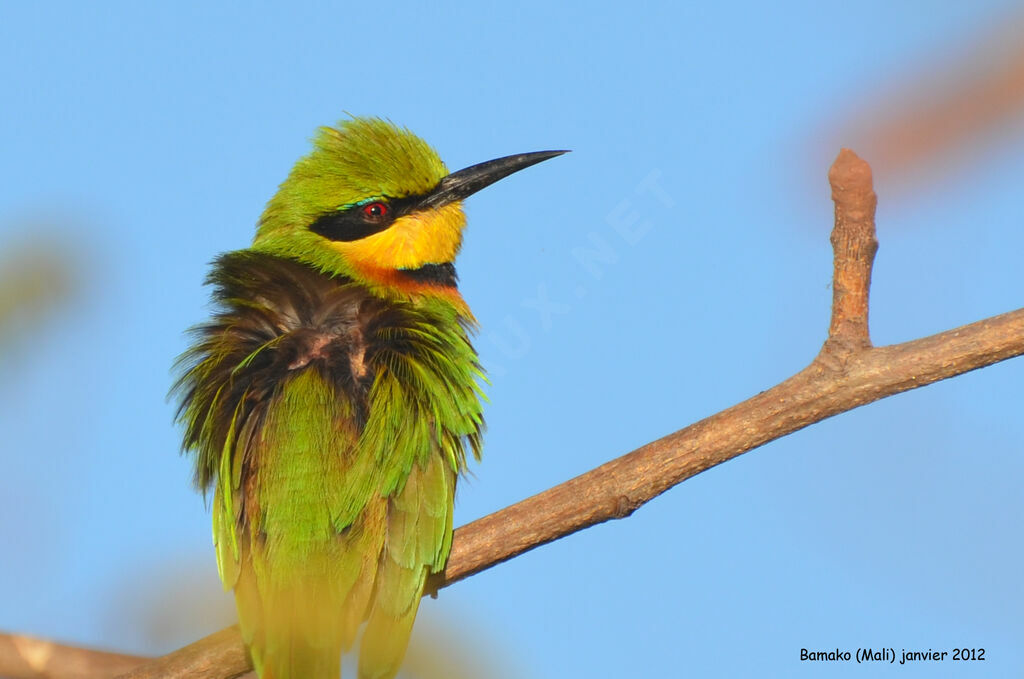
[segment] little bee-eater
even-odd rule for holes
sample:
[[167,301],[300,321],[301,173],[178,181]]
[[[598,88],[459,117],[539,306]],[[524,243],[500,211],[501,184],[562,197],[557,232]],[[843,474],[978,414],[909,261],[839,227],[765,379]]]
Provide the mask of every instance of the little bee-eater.
[[564,153],[545,151],[503,157],[450,174],[436,152],[417,136],[384,120],[357,118],[317,131],[311,153],[298,161],[262,214],[252,247],[219,256],[208,278],[216,308],[212,320],[194,330],[195,342],[179,361],[180,420],[184,427],[184,448],[194,454],[196,486],[213,489],[213,533],[220,576],[226,588],[234,588],[241,632],[261,679],[337,679],[341,657],[366,621],[359,657],[360,679],[391,678],[398,672],[428,575],[443,570],[450,552],[456,480],[466,467],[466,449],[479,459],[483,426],[480,364],[468,337],[476,322],[457,289],[454,265],[465,223],[461,200],[514,172]]

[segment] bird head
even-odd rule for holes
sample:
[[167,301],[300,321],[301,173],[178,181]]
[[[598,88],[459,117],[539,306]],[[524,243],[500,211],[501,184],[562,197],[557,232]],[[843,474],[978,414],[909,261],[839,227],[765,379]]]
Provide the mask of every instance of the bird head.
[[449,173],[436,151],[414,134],[389,122],[372,118],[353,118],[333,127],[321,127],[313,139],[313,151],[299,160],[263,212],[253,248],[302,261],[328,274],[349,276],[383,296],[418,294],[455,294],[453,263],[461,245],[465,219],[461,203],[469,195],[519,170],[565,152],[545,151],[508,156]]

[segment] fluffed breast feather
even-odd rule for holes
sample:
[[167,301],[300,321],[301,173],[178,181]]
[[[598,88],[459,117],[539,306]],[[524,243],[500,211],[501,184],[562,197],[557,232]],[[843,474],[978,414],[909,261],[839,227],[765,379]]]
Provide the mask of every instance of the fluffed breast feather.
[[[484,377],[468,339],[467,322],[439,322],[428,308],[382,300],[347,278],[327,275],[300,262],[252,250],[225,253],[215,261],[207,283],[213,286],[214,315],[211,321],[190,330],[196,342],[176,363],[180,377],[173,390],[182,398],[178,416],[185,426],[184,449],[196,452],[195,484],[207,490],[216,476],[223,446],[233,428],[257,431],[266,406],[291,373],[308,368],[316,370],[346,404],[338,411],[349,413],[354,436],[361,434],[370,416],[371,389],[381,370],[393,371],[427,403],[450,403],[455,410],[477,403],[478,381]],[[479,412],[466,412],[467,421],[458,432],[478,457],[483,423]],[[456,454],[459,470],[464,466],[465,454]]]

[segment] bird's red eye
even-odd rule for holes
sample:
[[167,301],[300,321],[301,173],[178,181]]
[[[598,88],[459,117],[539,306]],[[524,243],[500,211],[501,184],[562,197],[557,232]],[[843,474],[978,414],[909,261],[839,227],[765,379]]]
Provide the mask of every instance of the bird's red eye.
[[372,219],[380,219],[388,215],[389,209],[387,205],[381,202],[374,202],[364,206],[362,209],[365,216]]

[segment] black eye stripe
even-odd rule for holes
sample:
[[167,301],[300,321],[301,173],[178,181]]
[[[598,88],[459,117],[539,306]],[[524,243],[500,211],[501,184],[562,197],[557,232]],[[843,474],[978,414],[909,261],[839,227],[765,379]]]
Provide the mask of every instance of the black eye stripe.
[[382,203],[386,206],[385,214],[378,216],[365,214],[366,204],[352,206],[346,209],[323,214],[310,225],[310,230],[332,241],[349,242],[362,239],[385,230],[390,227],[397,218],[415,211],[422,203],[426,196],[411,196],[407,197],[374,201]]
[[384,220],[380,222],[370,222],[357,215],[353,215],[350,210],[322,215],[309,226],[310,230],[330,240],[347,242],[361,239],[387,229],[391,224],[393,220]]

